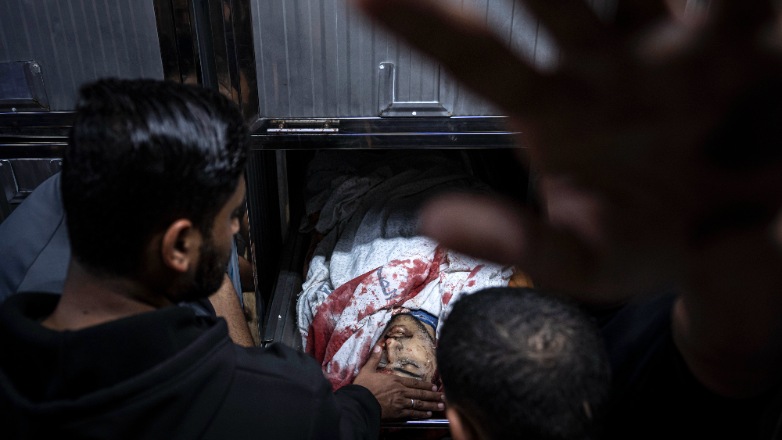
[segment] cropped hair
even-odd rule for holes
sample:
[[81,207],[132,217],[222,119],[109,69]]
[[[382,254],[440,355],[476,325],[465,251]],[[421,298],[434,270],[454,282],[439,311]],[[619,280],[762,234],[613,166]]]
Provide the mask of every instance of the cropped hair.
[[609,362],[600,336],[591,318],[574,305],[549,295],[527,288],[489,288],[460,298],[443,324],[437,350],[438,367],[448,402],[461,410],[492,439],[567,440],[592,438],[598,425],[596,421],[608,397],[610,382]]
[[210,233],[214,217],[234,192],[244,169],[249,144],[248,131],[238,110],[229,100],[216,92],[200,87],[147,79],[131,80],[106,79],[85,85],[80,90],[75,119],[64,156],[62,174],[62,193],[73,257],[95,273],[118,275],[134,275],[140,267],[144,248],[153,235],[165,230],[175,219],[188,218],[203,233]]

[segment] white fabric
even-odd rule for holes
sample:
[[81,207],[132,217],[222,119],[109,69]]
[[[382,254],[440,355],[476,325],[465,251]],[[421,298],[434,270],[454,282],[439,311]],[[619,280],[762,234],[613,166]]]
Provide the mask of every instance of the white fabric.
[[335,388],[350,383],[393,314],[409,309],[422,309],[440,318],[437,334],[454,298],[487,287],[507,285],[512,273],[511,268],[482,261],[439,247],[433,240],[416,234],[417,210],[426,199],[441,191],[459,190],[486,191],[486,186],[464,172],[459,164],[438,155],[400,155],[392,161],[385,159],[373,161],[374,155],[351,156],[356,163],[351,164],[325,153],[315,160],[310,180],[312,193],[308,205],[309,213],[321,212],[315,229],[325,235],[316,248],[297,305],[298,326],[302,334],[305,351],[316,356]]

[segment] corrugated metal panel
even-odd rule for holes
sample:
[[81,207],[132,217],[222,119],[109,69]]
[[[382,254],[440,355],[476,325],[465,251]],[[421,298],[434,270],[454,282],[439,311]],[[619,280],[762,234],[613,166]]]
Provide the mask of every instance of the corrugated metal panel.
[[70,110],[74,107],[76,92],[81,84],[98,78],[110,76],[128,78],[144,77],[163,79],[163,73],[153,5],[152,1],[105,0],[1,0],[0,5],[0,61],[16,61],[37,60],[42,67],[51,110]]
[[[393,62],[397,68],[397,101],[440,101],[453,115],[492,115],[497,113],[484,102],[472,96],[445,74],[439,67],[370,22],[357,11],[348,7],[344,0],[252,0],[260,114],[264,117],[349,117],[376,116],[383,103],[379,102],[379,67],[382,62]],[[539,65],[549,66],[556,61],[557,52],[536,21],[513,0],[451,0],[482,15],[517,50]]]

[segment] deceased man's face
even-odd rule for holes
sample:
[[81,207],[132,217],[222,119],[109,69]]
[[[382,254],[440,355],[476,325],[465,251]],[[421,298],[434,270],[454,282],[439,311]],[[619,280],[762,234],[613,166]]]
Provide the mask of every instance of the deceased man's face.
[[412,316],[405,314],[395,315],[389,323],[380,341],[383,345],[383,351],[377,372],[381,372],[432,382],[434,377],[436,366],[435,354],[434,329],[422,323]]

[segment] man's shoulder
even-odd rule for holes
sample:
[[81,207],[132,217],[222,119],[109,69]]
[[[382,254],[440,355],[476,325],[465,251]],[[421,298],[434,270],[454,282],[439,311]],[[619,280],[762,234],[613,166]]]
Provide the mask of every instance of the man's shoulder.
[[237,358],[237,370],[242,374],[254,376],[263,380],[277,382],[279,386],[303,387],[314,393],[321,393],[326,389],[331,392],[330,384],[324,377],[319,364],[310,356],[285,345],[276,343],[266,347],[253,347],[249,348],[236,346]]
[[[268,347],[243,347],[234,345],[236,364],[230,389],[222,401],[221,410],[210,427],[210,433],[251,433],[255,435],[262,431],[267,438],[339,438],[340,405],[335,398],[330,384],[321,373],[319,365],[310,357],[289,347],[275,344]],[[243,435],[233,435],[232,438],[239,438]]]

